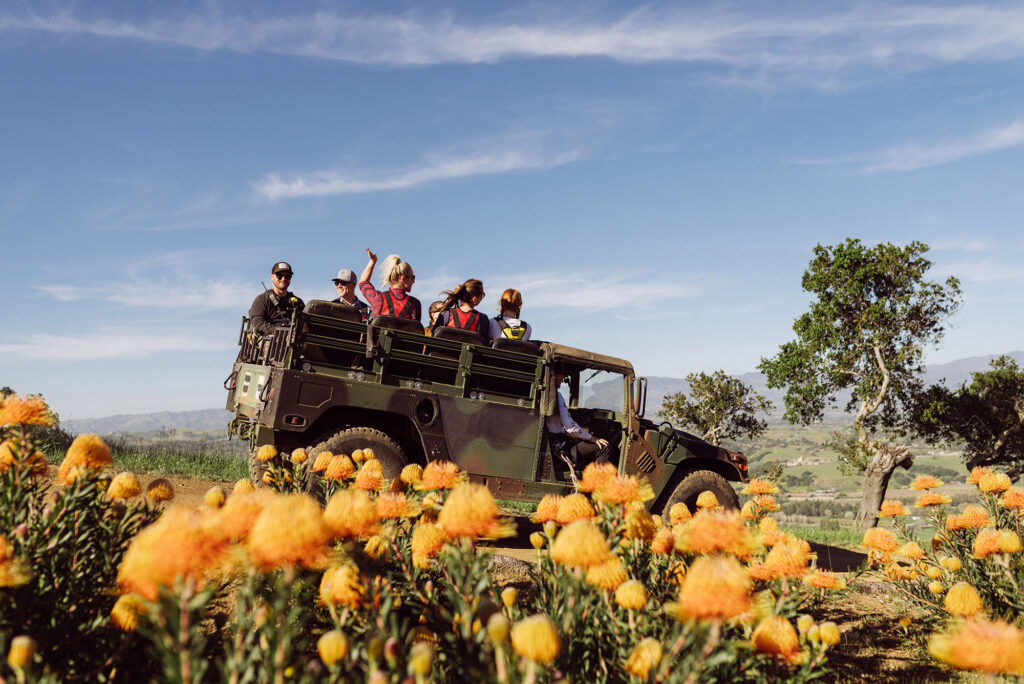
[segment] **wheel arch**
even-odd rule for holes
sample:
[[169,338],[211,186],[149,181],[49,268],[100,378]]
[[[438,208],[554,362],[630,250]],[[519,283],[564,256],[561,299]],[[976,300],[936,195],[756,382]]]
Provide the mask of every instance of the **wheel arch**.
[[738,468],[729,462],[717,459],[690,458],[683,461],[677,466],[668,482],[654,502],[651,510],[660,510],[669,499],[680,482],[689,475],[700,470],[705,470],[713,472],[721,476],[729,483],[743,482],[742,475]]
[[400,446],[406,455],[409,463],[425,463],[425,454],[422,436],[414,422],[408,417],[398,413],[346,406],[337,406],[327,410],[301,436],[302,441],[309,443],[301,445],[310,447],[320,443],[341,430],[356,427],[372,428],[384,433]]

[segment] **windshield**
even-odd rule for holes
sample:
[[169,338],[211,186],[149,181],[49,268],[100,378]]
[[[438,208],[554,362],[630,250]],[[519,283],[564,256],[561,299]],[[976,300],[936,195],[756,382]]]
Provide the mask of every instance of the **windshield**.
[[624,378],[622,374],[606,371],[597,371],[590,369],[585,369],[580,372],[580,406],[587,408],[605,409],[621,413],[624,409]]

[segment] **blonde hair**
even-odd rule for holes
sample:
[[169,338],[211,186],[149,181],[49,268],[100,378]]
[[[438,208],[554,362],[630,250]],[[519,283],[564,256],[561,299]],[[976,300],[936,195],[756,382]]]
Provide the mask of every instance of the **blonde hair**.
[[392,254],[387,256],[384,260],[382,268],[383,274],[382,286],[385,287],[396,284],[401,277],[413,275],[413,271],[411,266],[408,262],[402,261],[400,257],[396,254]]

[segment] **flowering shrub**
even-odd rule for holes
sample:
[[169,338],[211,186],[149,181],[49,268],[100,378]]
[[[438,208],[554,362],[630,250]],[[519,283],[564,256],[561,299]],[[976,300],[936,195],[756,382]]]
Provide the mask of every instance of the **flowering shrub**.
[[914,506],[927,512],[932,541],[927,550],[912,541],[902,517],[908,513],[900,502],[884,501],[878,517],[891,518],[904,543],[889,531],[877,528],[868,531],[863,542],[869,549],[869,560],[879,565],[898,593],[923,611],[925,628],[942,627],[930,636],[928,649],[935,658],[957,668],[996,674],[1024,674],[1024,581],[1021,535],[1021,511],[1024,507],[1024,491],[1013,486],[1008,476],[982,467],[974,468],[967,482],[977,485],[979,502],[967,505],[959,514],[946,509],[952,498],[936,490],[945,484],[932,476],[919,476],[911,487],[921,492]]
[[37,430],[54,426],[55,419],[41,398],[8,395],[0,405],[0,635],[0,646],[5,652],[22,638],[31,639],[32,653],[19,669],[31,669],[35,660],[43,661],[51,672],[88,679],[117,668],[125,660],[124,637],[110,625],[110,612],[117,598],[111,591],[120,561],[132,537],[158,514],[149,504],[129,503],[123,490],[114,491],[100,469],[110,465],[110,451],[96,435],[82,435],[71,444],[59,473],[66,486],[48,492],[47,463],[34,436]]
[[[28,421],[15,424],[2,480],[0,615],[19,616],[0,625],[9,665],[19,678],[34,676],[244,682],[552,681],[566,678],[587,682],[803,681],[822,676],[828,647],[840,641],[839,629],[806,614],[825,593],[843,587],[837,577],[814,569],[808,544],[781,532],[772,519],[771,485],[755,481],[748,489],[752,502],[743,512],[722,510],[710,491],[699,497],[697,512],[676,505],[667,522],[645,510],[654,493],[644,481],[619,475],[612,466],[588,466],[574,494],[544,497],[534,517],[543,529],[530,535],[538,558],[530,587],[501,587],[494,578],[487,543],[516,533],[486,487],[471,482],[451,462],[408,466],[392,482],[370,450],[308,458],[302,449],[287,455],[265,446],[257,455],[266,465],[265,487],[254,489],[243,480],[229,493],[213,487],[199,507],[159,504],[174,494],[166,481],[150,484],[147,503],[124,503],[142,490],[133,475],[108,476],[109,452],[98,438],[86,437],[69,448],[54,496],[39,482]],[[324,504],[304,493],[312,481]]]

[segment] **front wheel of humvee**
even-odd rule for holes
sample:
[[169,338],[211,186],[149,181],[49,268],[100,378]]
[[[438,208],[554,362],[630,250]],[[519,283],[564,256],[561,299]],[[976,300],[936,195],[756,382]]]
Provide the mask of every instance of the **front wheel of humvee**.
[[687,475],[679,482],[666,502],[661,512],[664,518],[668,520],[670,508],[677,503],[684,503],[691,512],[696,512],[696,504],[698,496],[705,491],[712,491],[721,506],[727,509],[739,509],[739,503],[738,496],[730,484],[719,474],[706,470],[697,470]]
[[[310,459],[314,461],[320,453],[327,451],[333,454],[349,454],[358,449],[371,448],[376,459],[381,463],[385,479],[393,479],[399,477],[401,471],[408,462],[401,447],[383,432],[371,428],[357,427],[342,430],[314,446],[308,453]],[[318,474],[312,473],[307,487],[310,492],[318,491]]]

